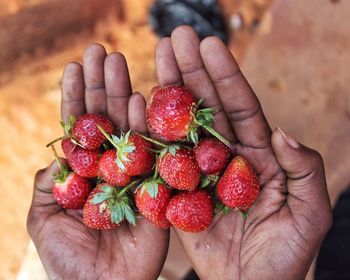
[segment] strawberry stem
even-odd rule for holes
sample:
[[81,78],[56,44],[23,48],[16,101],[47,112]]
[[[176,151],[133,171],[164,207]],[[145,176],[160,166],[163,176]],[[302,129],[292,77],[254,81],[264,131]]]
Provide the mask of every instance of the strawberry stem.
[[153,178],[153,180],[156,180],[158,177],[158,165],[156,164],[154,173]]
[[56,161],[59,167],[60,171],[56,174],[54,176],[54,181],[58,183],[63,183],[65,182],[68,175],[68,170],[66,166],[62,165],[62,164],[59,159],[57,152],[54,146],[55,145],[51,145],[51,148],[54,154],[55,158]]
[[243,219],[247,219],[248,216],[248,212],[246,211],[240,211]]
[[129,189],[138,184],[141,182],[141,179],[137,179],[139,180],[136,180],[132,182],[121,190],[118,194],[117,196],[120,197],[126,193]]
[[211,127],[199,124],[201,126],[205,129],[211,134],[218,139],[227,146],[231,149],[231,145],[224,137]]
[[109,141],[118,151],[121,148],[117,145],[116,144],[111,137],[100,125],[96,124],[97,127],[102,133]]
[[229,142],[220,134],[213,128],[215,118],[213,114],[213,109],[209,107],[197,110],[203,101],[203,99],[200,99],[191,112],[192,120],[195,125],[193,127],[189,134],[190,138],[194,143],[195,144],[197,144],[198,140],[197,126],[202,127],[208,131],[211,134],[223,143],[230,148],[231,148],[231,146]]
[[169,146],[158,141],[151,138],[145,136],[136,132],[133,132],[137,135],[141,137],[147,141],[154,144],[164,148],[166,148]]
[[56,150],[54,146],[55,145],[51,145],[51,148],[54,154],[55,158],[56,161],[58,165],[60,170],[62,171],[64,168],[59,160],[59,158]]
[[160,151],[155,149],[149,148],[145,148],[151,152],[158,154],[160,153]]
[[63,139],[64,139],[65,136],[61,136],[61,137],[55,139],[46,145],[46,147],[50,147],[51,146],[55,143]]

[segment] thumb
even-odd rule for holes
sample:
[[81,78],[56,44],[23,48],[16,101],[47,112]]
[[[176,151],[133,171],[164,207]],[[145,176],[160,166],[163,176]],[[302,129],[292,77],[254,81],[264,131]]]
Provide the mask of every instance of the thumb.
[[[37,227],[42,222],[51,214],[56,211],[60,208],[55,202],[54,198],[52,194],[52,189],[54,182],[52,177],[60,171],[59,167],[56,161],[53,161],[50,166],[45,169],[40,170],[36,173],[34,183],[34,188],[32,202],[28,215],[27,220],[27,225],[28,231],[31,235]],[[62,164],[64,162],[61,160]]]
[[287,176],[287,190],[288,192],[287,203],[293,215],[307,217],[312,217],[313,222],[317,223],[319,218],[321,223],[330,226],[331,222],[331,210],[330,201],[327,188],[322,157],[319,153],[300,144],[291,137],[285,133],[278,127],[273,133],[271,141],[277,160]]
[[[52,188],[54,184],[54,182],[53,178],[60,170],[56,160],[50,164],[50,166],[45,169],[40,170],[36,173],[34,183],[34,190],[33,195],[32,206],[45,206],[49,204],[51,204],[55,201],[52,195]],[[62,160],[59,161],[63,164],[65,164],[66,163]]]

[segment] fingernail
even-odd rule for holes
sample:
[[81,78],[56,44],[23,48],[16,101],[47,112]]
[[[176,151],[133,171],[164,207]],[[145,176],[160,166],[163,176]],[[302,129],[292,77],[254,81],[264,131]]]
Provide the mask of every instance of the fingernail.
[[281,128],[277,127],[276,128],[278,131],[282,136],[286,143],[290,146],[295,149],[299,148],[299,143],[290,136],[285,133]]

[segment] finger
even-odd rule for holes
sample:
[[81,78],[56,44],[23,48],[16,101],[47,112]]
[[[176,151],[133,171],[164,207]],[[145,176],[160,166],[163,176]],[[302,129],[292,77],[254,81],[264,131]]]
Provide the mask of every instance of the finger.
[[170,38],[167,37],[162,39],[157,43],[155,54],[156,73],[157,79],[159,86],[164,86],[172,84],[182,84],[181,76],[180,71],[177,64],[172,46]]
[[130,79],[128,70],[127,63],[123,55],[119,53],[112,53],[107,56],[104,63],[105,80],[107,100],[107,111],[109,116],[117,127],[119,129],[123,131],[127,131],[129,127],[128,124],[128,101],[130,96],[132,92]]
[[98,44],[92,44],[86,48],[83,57],[83,67],[85,87],[85,98],[86,110],[88,113],[103,114],[107,113],[107,108],[105,87],[104,76],[104,61],[106,56],[106,52],[103,46]]
[[41,226],[50,215],[60,210],[60,207],[55,201],[52,194],[53,180],[53,176],[59,172],[58,164],[54,160],[48,168],[38,171],[35,177],[34,185],[34,189],[31,207],[30,208],[27,219],[27,228],[29,233],[32,238],[35,238],[37,231],[40,230]]
[[[56,161],[53,161],[50,166],[37,172],[36,177],[35,175],[34,189],[32,205],[35,206],[43,206],[51,204],[55,202],[55,201],[52,195],[52,188],[54,183],[53,178],[53,176],[59,172],[60,170],[58,165]],[[61,160],[61,162],[65,164],[65,160]]]
[[230,120],[235,132],[237,138],[243,145],[255,148],[265,148],[270,146],[270,139],[271,131],[265,118],[258,100],[239,68],[235,60],[230,52],[222,42],[217,37],[208,37],[201,42],[200,51],[204,64],[213,82],[225,111]]
[[84,87],[83,74],[82,68],[80,64],[75,62],[71,62],[66,65],[64,69],[61,88],[61,117],[64,122],[66,122],[69,120],[69,116],[74,115],[72,116],[78,117],[85,113]]
[[171,39],[177,63],[181,72],[182,79],[186,87],[190,89],[197,99],[204,99],[203,103],[204,107],[212,107],[215,113],[215,123],[214,128],[228,140],[231,142],[236,142],[232,128],[223,109],[212,82],[204,66],[199,50],[200,41],[194,30],[188,26],[181,26],[172,31]]
[[130,97],[128,106],[129,108],[128,114],[129,116],[129,125],[131,130],[142,134],[146,134],[147,132],[147,128],[145,116],[146,112],[146,102],[143,96],[139,93],[135,93]]
[[308,217],[312,220],[317,221],[319,217],[323,223],[330,223],[330,217],[331,209],[329,196],[327,190],[326,182],[322,158],[317,152],[301,145],[292,138],[279,129],[276,129],[272,136],[272,146],[278,162],[286,173],[287,177],[287,186],[288,194],[287,203],[293,214]]

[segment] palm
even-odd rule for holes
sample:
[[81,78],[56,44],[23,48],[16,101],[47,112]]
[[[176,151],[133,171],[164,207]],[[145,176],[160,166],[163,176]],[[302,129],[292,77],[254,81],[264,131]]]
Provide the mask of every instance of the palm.
[[[124,223],[117,230],[107,231],[98,231],[87,229],[82,222],[81,218],[81,214],[74,211],[70,214],[56,206],[48,206],[56,209],[54,214],[47,217],[43,222],[40,230],[34,239],[38,244],[37,248],[49,275],[58,275],[63,279],[96,279],[100,277],[103,279],[139,279],[140,275],[145,279],[153,279],[159,274],[161,267],[159,264],[163,263],[167,244],[167,236],[159,232],[143,220],[138,221],[138,228],[130,227]],[[153,252],[153,258],[144,257]]]
[[[277,277],[280,272],[283,279],[295,279],[295,277],[301,278],[306,272],[305,270],[297,271],[290,270],[291,267],[297,267],[297,263],[302,262],[309,263],[316,252],[314,248],[310,248],[308,245],[318,241],[313,231],[307,231],[305,227],[313,228],[309,221],[300,219],[297,213],[293,213],[288,204],[293,204],[293,198],[289,197],[288,202],[285,181],[285,175],[278,165],[273,155],[266,165],[266,156],[261,161],[259,152],[255,152],[252,148],[241,148],[237,144],[238,153],[247,157],[253,164],[257,170],[259,180],[263,186],[263,189],[254,205],[249,212],[248,217],[245,221],[239,212],[234,211],[226,215],[217,217],[212,226],[206,231],[196,235],[179,232],[180,237],[190,256],[197,256],[192,259],[199,272],[206,271],[209,262],[217,265],[212,275],[203,275],[203,278],[214,279],[217,274],[229,275],[234,279],[268,279],[272,273]],[[310,234],[300,233],[301,228]],[[217,259],[226,260],[218,264]],[[264,166],[260,166],[259,162],[264,162]],[[303,228],[299,223],[304,223]],[[310,212],[305,214],[312,216]]]
[[[35,190],[31,209],[28,218],[28,229],[47,272],[50,277],[56,279],[155,279],[159,274],[165,261],[168,245],[169,232],[155,228],[151,223],[139,216],[136,227],[123,222],[116,230],[98,231],[89,229],[83,224],[81,211],[63,209],[56,204],[51,193],[52,183],[52,175],[58,171],[57,165],[53,164],[47,169],[39,172],[35,181]],[[115,53],[107,56],[102,46],[92,45],[85,51],[83,67],[75,63],[71,63],[66,67],[62,82],[62,119],[67,121],[70,115],[79,116],[85,113],[100,113],[108,115],[113,121],[117,128],[125,131],[129,129],[143,133],[147,132],[144,117],[145,101],[140,94],[131,94],[131,87],[126,62],[120,54]]]
[[[284,181],[284,173],[270,174],[278,178],[272,179],[264,185],[264,189],[255,204],[249,212],[248,218],[244,220],[239,212],[232,212],[225,216],[218,216],[212,226],[206,231],[197,235],[188,234],[180,232],[178,233],[190,256],[197,256],[192,259],[199,274],[203,271],[207,272],[208,262],[216,265],[216,269],[212,275],[207,275],[208,279],[214,279],[219,270],[219,275],[228,275],[233,279],[270,279],[272,274],[278,279],[296,279],[302,278],[306,271],[292,271],[288,268],[296,267],[299,262],[309,263],[316,251],[308,246],[316,241],[314,234],[304,236],[298,229],[298,223],[290,212],[290,207],[286,204],[287,194],[272,191]],[[218,259],[226,261],[217,263]],[[308,227],[313,227],[309,223]]]
[[215,120],[215,128],[232,143],[233,153],[245,156],[257,173],[261,187],[261,191],[255,203],[248,213],[248,217],[245,221],[239,212],[234,211],[225,216],[216,217],[209,229],[197,234],[187,233],[177,230],[177,234],[197,273],[201,279],[303,279],[322,239],[330,226],[330,205],[325,183],[321,160],[317,153],[304,147],[290,145],[287,136],[278,131],[272,133],[260,107],[259,102],[240,71],[233,57],[223,44],[215,38],[208,38],[200,42],[194,32],[188,27],[180,27],[175,30],[170,38],[163,39],[158,45],[156,53],[157,72],[158,80],[161,85],[172,83],[182,83],[187,87],[199,98],[205,98],[204,105],[212,107],[216,110]]

